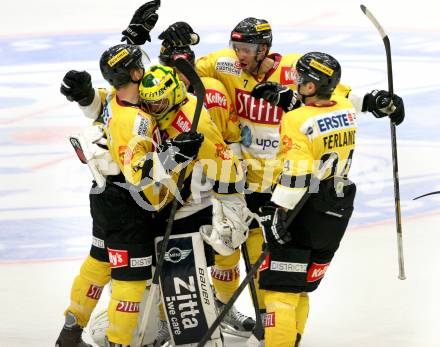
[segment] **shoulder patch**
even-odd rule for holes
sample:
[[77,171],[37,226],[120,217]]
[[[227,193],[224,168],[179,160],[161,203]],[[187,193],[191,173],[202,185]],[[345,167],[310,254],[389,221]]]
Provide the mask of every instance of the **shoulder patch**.
[[219,72],[233,75],[238,76],[241,74],[242,70],[239,62],[235,59],[228,57],[220,57],[216,62],[215,66],[215,70]]
[[133,133],[134,135],[138,135],[145,138],[149,138],[150,137],[151,129],[151,121],[147,118],[138,113],[136,116],[133,126]]

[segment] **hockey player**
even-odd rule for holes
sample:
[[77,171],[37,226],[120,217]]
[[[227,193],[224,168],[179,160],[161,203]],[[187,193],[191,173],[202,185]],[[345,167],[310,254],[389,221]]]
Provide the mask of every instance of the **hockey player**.
[[[305,105],[285,114],[281,121],[281,141],[277,157],[284,166],[272,195],[271,201],[261,208],[261,223],[270,252],[260,269],[260,286],[264,291],[264,298],[266,307],[265,342],[266,347],[277,347],[298,346],[306,323],[308,312],[308,300],[307,293],[317,289],[340,243],[352,213],[356,187],[347,177],[355,147],[356,127],[356,113],[351,102],[346,98],[331,95],[341,79],[341,68],[338,62],[330,55],[318,52],[312,52],[304,55],[297,61],[295,78],[298,85],[298,93]],[[290,225],[286,223],[292,210],[298,213]],[[328,163],[329,158],[333,158],[332,163]],[[300,208],[307,197],[305,204]]]
[[[239,118],[241,129],[241,148],[243,157],[247,167],[247,178],[248,190],[246,195],[247,205],[252,212],[257,212],[259,207],[265,204],[271,198],[271,188],[279,174],[280,166],[276,157],[279,145],[283,141],[279,133],[279,125],[284,113],[294,109],[300,105],[296,91],[296,83],[291,66],[294,66],[301,55],[295,54],[282,55],[269,52],[272,42],[272,29],[265,19],[245,18],[231,31],[230,42],[230,49],[221,50],[207,55],[196,62],[197,72],[202,76],[210,76],[221,81],[232,98],[235,111]],[[398,123],[402,121],[404,116],[403,103],[399,97],[395,96],[393,100],[397,107],[391,114],[380,111],[381,107],[377,103],[378,98],[372,94],[377,93],[384,97],[384,91],[377,91],[358,99],[358,104],[362,104],[362,110],[372,111],[377,116],[389,116]],[[261,252],[262,238],[261,230],[256,222],[250,226],[249,237],[247,241],[251,263],[255,262]],[[350,88],[338,83],[332,94],[347,97],[350,93]],[[259,307],[263,313],[265,307],[260,290],[258,290]],[[307,296],[301,302],[304,311],[308,310]],[[271,92],[275,89],[276,93],[276,99]]]
[[[238,157],[241,158],[241,151],[239,143],[241,139],[238,118],[235,113],[229,95],[221,82],[211,77],[202,77],[201,80],[205,87],[206,93],[204,103],[209,112],[209,114],[220,131],[224,140]],[[237,249],[234,253],[228,256],[224,256],[220,254],[216,254],[214,264],[211,268],[211,278],[215,291],[217,306],[221,309],[230,299],[238,287],[240,278],[239,267],[240,251]],[[255,325],[255,321],[252,318],[240,313],[234,305],[230,310],[221,324],[223,331],[240,336],[249,337]],[[174,67],[174,60],[180,57],[188,60],[193,66],[195,63],[195,55],[193,50],[189,46],[175,47],[162,45],[159,57],[159,62],[164,65]],[[188,80],[176,69],[178,76],[185,84],[188,90],[192,90]]]
[[[152,213],[142,209],[132,200],[128,191],[120,187],[115,183],[124,181],[122,175],[108,176],[106,188],[99,194],[90,194],[91,213],[93,220],[93,244],[89,256],[84,263],[78,276],[73,283],[71,294],[71,304],[66,311],[66,323],[57,342],[57,346],[86,346],[80,339],[80,331],[87,323],[105,284],[112,278],[112,297],[108,308],[110,321],[110,326],[107,334],[110,344],[129,344],[131,339],[131,331],[136,324],[138,306],[145,287],[146,281],[151,274],[152,253],[153,249],[148,232],[155,225]],[[135,46],[121,44],[111,48],[104,53],[100,63],[103,75],[116,89],[105,95],[107,112],[104,113],[103,122],[107,124],[110,119],[115,123],[128,118],[132,122],[130,128],[135,134],[146,139],[152,139],[157,128],[153,119],[138,108],[138,84],[144,73],[145,55],[141,49]],[[70,73],[68,77],[75,76],[88,81],[86,91],[90,97],[84,104],[90,103],[95,94],[90,82],[90,76],[85,72],[77,74]],[[153,141],[146,140],[141,143],[147,152],[153,151]],[[124,153],[121,148],[120,156],[124,159]],[[134,267],[134,261],[140,265]],[[102,90],[100,96],[105,97]],[[119,140],[113,135],[113,140]]]

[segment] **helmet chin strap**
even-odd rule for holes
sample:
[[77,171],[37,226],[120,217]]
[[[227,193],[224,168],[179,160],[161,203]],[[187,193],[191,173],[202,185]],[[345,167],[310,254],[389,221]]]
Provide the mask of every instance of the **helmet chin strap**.
[[[258,54],[262,52],[262,49],[260,49],[259,51],[258,49],[256,56],[255,55],[255,60],[257,64],[256,72],[255,76],[257,80],[257,82],[263,82],[259,80],[258,81],[258,76],[259,70],[261,66],[263,61],[264,61],[268,54],[269,50],[268,49],[264,57],[259,62],[257,59]],[[259,46],[262,47],[261,43]],[[263,78],[264,80],[264,77]]]

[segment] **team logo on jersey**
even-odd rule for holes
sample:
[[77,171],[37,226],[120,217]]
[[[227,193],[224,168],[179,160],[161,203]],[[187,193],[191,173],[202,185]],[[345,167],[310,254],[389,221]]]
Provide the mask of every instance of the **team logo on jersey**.
[[134,135],[138,135],[145,138],[148,138],[150,125],[151,125],[151,121],[147,118],[138,113],[135,119],[135,121],[133,127],[133,133]]
[[109,257],[109,261],[111,265],[111,268],[117,268],[124,267],[128,266],[128,251],[126,250],[119,250],[107,248]]
[[330,262],[322,264],[314,263],[313,262],[307,272],[307,282],[314,282],[319,280],[323,278],[330,264]]
[[207,109],[209,109],[215,107],[220,107],[227,110],[227,101],[226,96],[222,93],[216,90],[212,89],[206,89],[205,100],[205,105]]
[[280,123],[283,111],[280,107],[274,106],[269,103],[263,99],[256,99],[250,95],[250,91],[243,90],[236,88],[235,91],[235,108],[237,112],[238,116],[248,119],[253,122],[262,124],[266,124],[277,125]]
[[224,144],[217,143],[216,145],[215,143],[216,151],[216,156],[221,158],[223,160],[229,160],[232,158],[232,154],[230,149]]
[[295,71],[293,68],[289,67],[283,67],[281,68],[280,77],[280,83],[283,85],[289,85],[296,84],[295,75]]
[[133,153],[129,147],[127,146],[119,146],[118,148],[118,152],[119,160],[123,165],[129,165],[133,157]]
[[191,128],[191,123],[184,113],[181,111],[179,111],[176,116],[172,123],[172,126],[180,132],[189,132]]
[[236,76],[240,75],[242,70],[241,67],[240,63],[236,60],[232,58],[227,57],[223,57],[219,59],[218,59],[215,66],[215,70],[222,73],[231,74]]
[[170,250],[165,253],[164,259],[168,261],[173,263],[177,263],[184,259],[188,257],[192,250],[191,249],[187,250],[182,250],[176,247],[172,247]]

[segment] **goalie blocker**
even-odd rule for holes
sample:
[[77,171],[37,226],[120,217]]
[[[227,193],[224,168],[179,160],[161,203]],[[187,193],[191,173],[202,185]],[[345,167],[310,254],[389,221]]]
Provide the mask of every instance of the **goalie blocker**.
[[[216,311],[213,293],[210,284],[203,242],[199,232],[170,236],[165,255],[163,267],[160,279],[161,292],[173,346],[196,346],[216,318]],[[212,335],[211,339],[205,346],[221,347],[222,343],[218,327]],[[155,239],[156,252],[160,251],[162,236]]]

